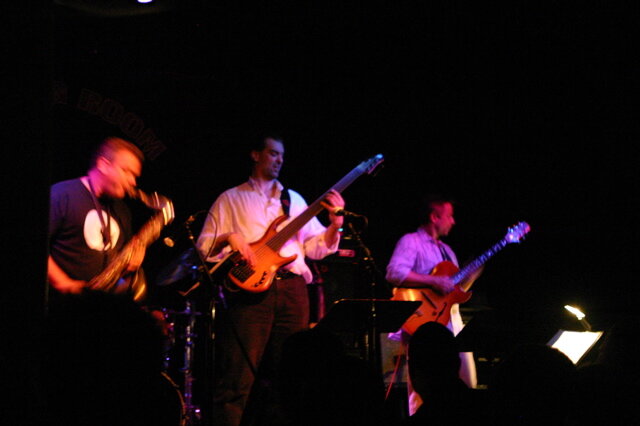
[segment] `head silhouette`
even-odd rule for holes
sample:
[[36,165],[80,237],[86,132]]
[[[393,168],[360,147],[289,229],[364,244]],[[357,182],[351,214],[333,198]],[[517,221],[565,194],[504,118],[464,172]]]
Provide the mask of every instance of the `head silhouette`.
[[419,327],[410,339],[408,349],[408,358],[409,376],[416,392],[422,396],[439,392],[442,386],[449,387],[458,385],[460,363],[459,350],[454,335],[448,328],[436,322],[427,322]]

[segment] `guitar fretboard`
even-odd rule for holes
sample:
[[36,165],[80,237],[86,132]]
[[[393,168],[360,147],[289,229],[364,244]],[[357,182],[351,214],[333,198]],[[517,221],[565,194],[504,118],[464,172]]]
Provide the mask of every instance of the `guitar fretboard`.
[[316,200],[308,206],[306,210],[296,217],[266,243],[268,247],[277,252],[290,238],[310,220],[322,211],[323,207],[321,204],[330,190],[333,189],[341,193],[361,175],[367,170],[362,164],[356,167]]
[[505,238],[493,246],[486,251],[481,255],[468,264],[458,272],[452,277],[454,284],[459,284],[467,279],[470,275],[474,273],[492,257],[506,246],[508,242]]

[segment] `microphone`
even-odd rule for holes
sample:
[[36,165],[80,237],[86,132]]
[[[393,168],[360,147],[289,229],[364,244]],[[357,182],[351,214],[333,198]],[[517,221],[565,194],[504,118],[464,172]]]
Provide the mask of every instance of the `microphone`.
[[[168,236],[163,239],[163,243],[168,247],[173,248],[175,245],[175,240],[179,231],[178,232],[177,230],[173,232],[171,236]],[[197,214],[193,214],[188,217],[185,221],[182,226],[184,227],[188,227],[189,225],[195,221]]]
[[363,217],[363,215],[348,211],[343,208],[339,207],[337,207],[333,209],[333,214],[334,214],[338,216],[351,217]]

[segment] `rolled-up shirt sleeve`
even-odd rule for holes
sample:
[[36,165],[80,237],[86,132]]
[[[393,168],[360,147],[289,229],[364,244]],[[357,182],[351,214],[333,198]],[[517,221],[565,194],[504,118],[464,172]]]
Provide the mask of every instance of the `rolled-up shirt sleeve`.
[[410,271],[414,269],[417,253],[415,239],[411,234],[406,234],[398,241],[387,267],[386,276],[387,281],[395,285],[400,285],[407,277]]
[[231,204],[227,193],[223,193],[213,204],[209,210],[202,229],[197,241],[197,247],[207,261],[212,262],[219,261],[230,249],[225,246],[222,251],[218,250],[214,250],[217,244],[217,237],[233,231],[232,222],[232,216],[230,213]]
[[[317,260],[321,259],[336,252],[339,247],[340,238],[337,238],[335,242],[330,246],[327,245],[325,238],[325,232],[327,228],[319,221],[317,217],[312,217],[298,232],[295,239],[300,248],[300,255]],[[300,215],[307,208],[307,204],[301,196],[294,191],[290,191],[291,201],[291,213],[293,217]],[[292,244],[291,240],[287,245]]]
[[311,259],[318,260],[323,258],[336,252],[339,247],[340,237],[338,237],[331,246],[327,245],[325,235],[326,228],[319,222],[317,218],[313,218],[308,226],[314,230],[307,231],[306,235],[312,235],[304,241],[304,247],[306,256]]

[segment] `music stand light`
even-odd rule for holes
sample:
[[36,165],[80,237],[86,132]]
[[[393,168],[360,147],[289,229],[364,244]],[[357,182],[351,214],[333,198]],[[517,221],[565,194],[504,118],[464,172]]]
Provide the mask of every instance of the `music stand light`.
[[585,331],[577,331],[559,330],[547,344],[559,350],[569,357],[574,364],[577,364],[595,344],[604,333],[600,331],[592,331],[592,327],[586,319],[586,315],[578,308],[570,305],[565,305],[564,308],[574,316],[581,324]]
[[586,321],[586,316],[579,308],[569,305],[565,305],[564,308],[579,320],[582,325],[585,329],[587,331],[591,331],[591,326],[587,320]]

